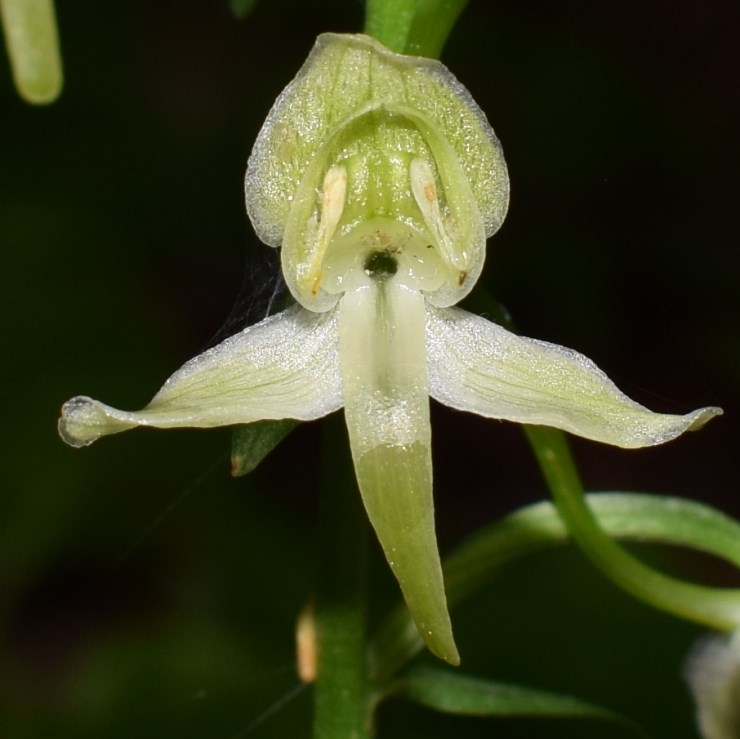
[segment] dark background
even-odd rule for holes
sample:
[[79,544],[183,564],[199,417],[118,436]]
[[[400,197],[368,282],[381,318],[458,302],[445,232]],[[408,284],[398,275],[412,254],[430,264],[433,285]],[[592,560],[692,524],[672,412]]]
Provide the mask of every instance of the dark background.
[[[361,2],[264,0],[245,22],[233,19],[225,2],[100,3],[80,0],[57,7],[67,82],[61,99],[49,108],[29,108],[16,97],[5,60],[0,67],[3,379],[0,520],[0,735],[10,739],[307,737],[311,710],[308,690],[252,730],[249,726],[294,686],[292,622],[310,593],[322,423],[303,426],[251,477],[233,482],[227,472],[228,431],[137,431],[77,452],[64,446],[54,432],[60,403],[81,392],[126,409],[143,406],[172,370],[209,344],[237,300],[246,266],[253,285],[272,281],[271,268],[244,215],[242,182],[247,155],[269,106],[303,61],[318,32],[360,30]],[[523,333],[574,347],[596,360],[625,391],[658,411],[684,412],[702,405],[722,405],[726,416],[664,448],[626,452],[576,440],[574,446],[589,490],[638,490],[695,498],[739,515],[737,455],[740,402],[738,207],[738,5],[732,0],[697,3],[648,0],[605,4],[471,0],[442,57],[485,110],[504,145],[513,184],[507,223],[491,243],[482,283],[508,307]],[[678,672],[698,629],[635,603],[597,575],[576,551],[565,551],[519,563],[496,585],[452,614],[465,668],[472,673],[575,694],[624,712],[664,739],[696,738],[688,695]],[[479,525],[547,494],[518,428],[433,407],[439,536],[445,550]],[[625,733],[592,724],[450,718],[391,703],[380,714],[379,737],[619,737]],[[711,561],[679,563],[702,581],[738,585],[738,577]],[[396,589],[376,551],[374,614],[396,600]],[[252,289],[240,298],[241,310],[260,307]]]

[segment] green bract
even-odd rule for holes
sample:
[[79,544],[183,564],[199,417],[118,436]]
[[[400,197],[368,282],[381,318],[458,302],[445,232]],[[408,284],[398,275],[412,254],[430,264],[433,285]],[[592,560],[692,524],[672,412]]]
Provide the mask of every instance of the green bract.
[[19,94],[28,102],[36,104],[50,103],[60,95],[63,82],[63,77],[54,7],[52,0],[0,0],[0,13],[14,81]]
[[623,448],[662,444],[722,412],[716,408],[703,408],[683,416],[655,414],[626,397],[590,360],[566,348],[515,335],[482,318],[453,307],[474,285],[483,264],[485,239],[499,228],[508,204],[508,180],[500,146],[484,116],[458,81],[437,61],[394,54],[366,36],[323,35],[296,78],[280,96],[269,115],[250,157],[246,180],[247,209],[259,236],[269,244],[282,247],[283,274],[298,304],[247,329],[192,360],[170,378],[146,408],[138,412],[123,412],[86,397],[75,397],[64,405],[59,429],[64,440],[82,447],[102,436],[137,426],[214,426],[286,418],[314,420],[344,406],[356,474],[365,507],[420,632],[430,649],[448,662],[459,662],[448,615],[434,529],[429,395],[450,406],[488,417],[551,426]]

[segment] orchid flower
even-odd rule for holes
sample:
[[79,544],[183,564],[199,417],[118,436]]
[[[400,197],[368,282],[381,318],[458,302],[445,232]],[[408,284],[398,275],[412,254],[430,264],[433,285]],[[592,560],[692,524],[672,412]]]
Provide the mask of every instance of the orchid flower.
[[65,403],[59,428],[64,441],[77,447],[136,426],[210,427],[272,419],[314,420],[344,407],[357,480],[367,512],[421,635],[433,653],[454,664],[459,660],[450,625],[434,529],[429,396],[453,408],[520,423],[549,425],[589,439],[629,448],[660,444],[703,424],[721,410],[707,407],[682,416],[655,414],[627,397],[587,358],[570,349],[517,335],[454,306],[474,287],[483,266],[486,241],[501,226],[508,204],[508,176],[501,148],[484,114],[453,75],[439,61],[394,54],[366,35],[321,35],[305,64],[272,107],[250,157],[246,177],[246,209],[261,240],[281,249],[283,276],[297,304],[250,327],[186,363],[164,385],[147,407],[137,413],[118,410],[84,396]]

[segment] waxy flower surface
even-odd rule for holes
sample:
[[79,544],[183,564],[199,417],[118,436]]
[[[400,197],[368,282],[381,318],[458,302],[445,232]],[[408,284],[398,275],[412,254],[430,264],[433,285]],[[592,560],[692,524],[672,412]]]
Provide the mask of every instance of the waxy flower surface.
[[707,407],[682,416],[655,414],[626,397],[591,361],[570,349],[515,335],[492,323],[453,306],[473,288],[483,265],[486,239],[501,226],[508,204],[508,177],[500,145],[485,117],[465,89],[440,62],[392,53],[367,36],[321,35],[303,68],[274,104],[255,145],[246,174],[246,209],[261,240],[282,249],[282,269],[296,305],[247,329],[188,362],[169,379],[147,407],[137,412],[123,412],[86,397],[76,397],[64,404],[59,433],[75,447],[136,426],[209,427],[271,419],[315,420],[344,406],[357,479],[367,512],[418,628],[431,650],[450,663],[459,662],[447,611],[434,527],[429,396],[451,407],[493,418],[556,427],[584,437],[627,448],[660,444],[701,425],[721,410]]

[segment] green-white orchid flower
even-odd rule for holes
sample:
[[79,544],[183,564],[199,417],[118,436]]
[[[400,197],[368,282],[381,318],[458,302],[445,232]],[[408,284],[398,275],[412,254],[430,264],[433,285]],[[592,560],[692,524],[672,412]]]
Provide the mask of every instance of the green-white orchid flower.
[[260,239],[282,249],[283,275],[298,304],[249,328],[196,357],[174,374],[142,412],[124,412],[83,396],[65,403],[59,428],[63,439],[76,447],[136,426],[203,427],[248,423],[264,419],[317,419],[344,406],[358,484],[369,516],[419,630],[432,651],[452,664],[459,661],[449,621],[434,530],[429,395],[453,408],[522,423],[550,425],[584,437],[624,447],[657,445],[703,424],[721,410],[707,407],[682,416],[655,414],[626,397],[591,361],[570,349],[515,335],[492,323],[453,306],[474,286],[482,268],[486,239],[500,227],[508,205],[508,177],[500,145],[482,112],[456,78],[438,61],[394,54],[367,36],[322,35],[299,74],[277,100],[255,144],[246,175],[246,207]]

